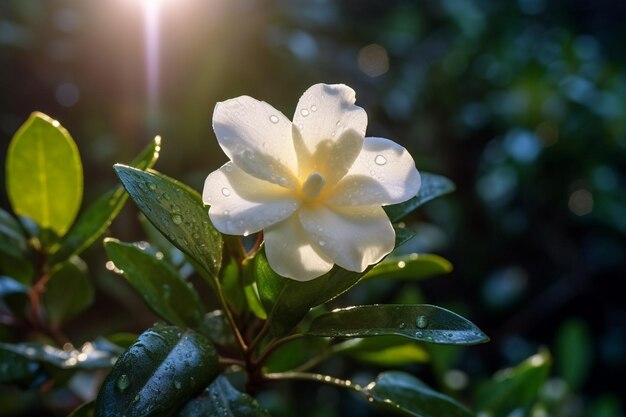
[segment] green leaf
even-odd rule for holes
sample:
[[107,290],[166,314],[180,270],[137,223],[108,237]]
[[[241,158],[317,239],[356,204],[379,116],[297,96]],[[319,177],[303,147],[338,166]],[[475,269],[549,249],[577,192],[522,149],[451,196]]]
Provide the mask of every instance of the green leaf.
[[94,415],[94,403],[95,402],[91,401],[83,404],[74,410],[72,413],[67,416],[69,417],[93,417]]
[[311,281],[301,282],[282,277],[274,272],[269,265],[263,250],[257,254],[255,264],[258,289],[261,300],[266,309],[270,323],[270,333],[274,336],[280,336],[287,333],[302,320],[311,308],[324,303],[338,296],[356,284],[369,269],[361,273],[348,271],[336,266],[328,273]]
[[8,212],[0,208],[0,252],[1,252],[13,258],[27,259],[29,255],[29,251],[27,243],[26,237],[17,220],[11,216]]
[[0,352],[8,352],[28,361],[50,365],[62,369],[96,369],[109,368],[117,357],[117,352],[109,350],[103,350],[99,348],[93,343],[88,342],[83,345],[80,350],[75,349],[69,350],[62,350],[51,346],[38,343],[24,343],[16,344],[0,343]]
[[261,301],[258,293],[258,289],[256,281],[255,262],[251,259],[247,259],[242,262],[242,267],[241,271],[242,277],[242,287],[247,307],[256,317],[262,320],[267,320],[267,314]]
[[429,361],[429,354],[423,347],[416,343],[399,336],[380,336],[376,337],[357,339],[351,339],[337,345],[333,346],[333,353],[339,354],[350,357],[359,361],[382,366],[400,366],[417,363],[424,363]]
[[530,357],[516,367],[503,370],[495,374],[492,380],[481,386],[476,395],[477,409],[495,417],[504,417],[516,409],[524,409],[528,411],[537,398],[539,390],[543,385],[549,373],[551,362],[551,357],[547,351],[542,351]]
[[72,260],[64,263],[53,270],[47,283],[45,292],[43,294],[42,299],[46,314],[49,321],[53,326],[57,326],[66,321],[74,317],[93,302],[94,294],[94,288],[88,276],[86,267],[77,257]]
[[419,417],[470,417],[474,415],[464,406],[448,396],[433,390],[417,378],[403,372],[391,371],[382,373],[378,376],[375,382],[366,388],[369,400],[383,408],[401,415]]
[[210,339],[215,344],[223,346],[231,345],[235,343],[234,335],[230,326],[222,310],[215,310],[206,314],[205,315],[198,329],[198,331]]
[[39,366],[36,362],[25,357],[11,350],[4,348],[5,344],[0,343],[0,383],[4,384],[11,382],[24,382],[30,380],[37,373]]
[[417,235],[417,234],[418,233],[413,230],[404,228],[394,227],[394,230],[396,234],[395,245],[396,249],[409,241]]
[[213,277],[217,277],[221,263],[223,243],[221,235],[214,227],[209,220],[208,214],[198,193],[175,180],[154,171],[143,171],[117,164],[115,169],[121,181],[128,193],[148,220],[166,237],[178,248],[186,254],[206,272]]
[[556,335],[555,348],[555,357],[556,367],[559,375],[563,377],[572,391],[578,391],[586,379],[591,367],[593,356],[591,336],[588,325],[583,321],[579,319],[570,319],[561,325]]
[[329,339],[319,338],[298,338],[283,345],[274,350],[265,363],[264,367],[268,373],[290,371],[302,365],[314,357],[331,353]]
[[240,314],[244,309],[246,301],[240,274],[240,269],[236,259],[231,259],[229,263],[224,267],[222,271],[221,288],[225,298],[231,308],[236,314]]
[[185,331],[174,326],[157,325],[147,330],[139,336],[136,342],[120,357],[103,383],[95,403],[95,416],[106,417],[166,416],[178,409],[213,380],[219,372],[217,353],[209,341],[203,336],[191,330]]
[[403,279],[418,280],[444,274],[451,272],[453,268],[451,263],[444,258],[433,254],[421,254],[414,253],[407,255],[387,258],[377,265],[367,274],[365,278]]
[[9,276],[26,285],[30,285],[35,276],[35,271],[32,260],[24,258],[15,258],[0,252],[0,274]]
[[316,317],[312,322],[309,329],[306,333],[313,336],[334,337],[364,337],[386,335],[395,335],[430,343],[461,345],[469,345],[487,342],[489,338],[474,324],[455,313],[440,307],[429,305],[364,305],[335,310]]
[[197,293],[190,283],[186,282],[171,265],[133,244],[121,242],[115,239],[107,238],[104,243],[105,249],[109,258],[121,273],[154,312],[167,321],[178,326],[194,328],[198,326],[205,312],[204,307]]
[[211,385],[207,388],[197,397],[188,402],[177,417],[194,417],[209,416],[232,417],[269,417],[270,415],[266,410],[262,409],[258,402],[252,397],[247,394],[239,392],[233,387],[225,376],[220,375],[215,379]]
[[80,157],[75,143],[69,134],[58,122],[43,114],[36,112],[23,124],[14,136],[8,148],[6,165],[7,187],[8,196],[15,213],[33,219],[42,229],[50,229],[58,235],[64,235],[73,222],[81,204],[83,189],[83,175]]
[[392,222],[396,222],[426,203],[436,198],[452,192],[455,188],[454,184],[446,177],[421,171],[421,186],[419,191],[416,196],[405,202],[398,204],[383,207]]
[[[54,265],[82,252],[103,234],[121,210],[128,197],[122,186],[118,185],[101,196],[82,213],[69,231],[63,238],[51,257],[50,265]],[[156,136],[152,142],[133,160],[132,165],[137,168],[144,169],[152,167],[158,159],[160,147],[160,137]]]

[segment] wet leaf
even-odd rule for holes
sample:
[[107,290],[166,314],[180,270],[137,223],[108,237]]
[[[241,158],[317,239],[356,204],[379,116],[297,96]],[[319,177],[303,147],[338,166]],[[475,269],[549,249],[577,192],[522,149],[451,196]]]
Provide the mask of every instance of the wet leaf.
[[416,196],[405,202],[384,207],[385,211],[392,222],[396,222],[426,203],[436,198],[452,192],[455,188],[454,184],[446,177],[425,172],[420,172],[422,182],[420,190]]
[[487,342],[489,339],[481,330],[468,320],[448,310],[433,305],[364,305],[340,309],[320,315],[313,320],[309,329],[306,333],[313,336],[334,337],[363,337],[387,335],[396,335],[424,342],[432,343],[458,345],[469,345]]

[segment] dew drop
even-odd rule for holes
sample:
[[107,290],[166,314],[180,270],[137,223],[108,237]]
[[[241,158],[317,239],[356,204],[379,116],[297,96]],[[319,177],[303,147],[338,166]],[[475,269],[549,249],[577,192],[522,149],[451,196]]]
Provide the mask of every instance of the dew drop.
[[152,183],[147,183],[147,187],[150,189],[148,190],[155,191],[157,188],[156,184]]
[[376,164],[381,166],[386,164],[387,163],[387,159],[382,155],[381,156],[380,154],[375,157],[375,162]]
[[337,121],[336,124],[337,126],[341,126],[341,121]]
[[316,105],[312,105],[311,108],[312,111],[315,112],[317,111],[317,107]]
[[301,109],[301,111],[300,112],[303,117],[307,117],[309,115],[309,111],[306,109]]
[[181,382],[180,381],[176,381],[175,380],[174,385],[177,390],[180,390],[182,386]]
[[398,268],[402,269],[406,267],[406,262],[404,261],[399,261],[397,265],[398,267]]
[[270,119],[270,120],[273,124],[277,124],[279,122],[279,118],[275,115],[271,115],[269,119]]
[[183,221],[182,217],[178,214],[173,214],[172,216],[172,220],[174,223],[175,224],[179,225],[183,223]]
[[121,391],[125,390],[129,387],[130,383],[130,379],[126,374],[122,374],[117,378],[116,383],[117,388]]
[[224,216],[227,216],[231,213],[227,210],[224,210],[223,213]]
[[221,192],[223,196],[227,197],[231,195],[231,191],[227,188],[225,187],[221,189]]
[[423,329],[427,327],[428,325],[428,320],[426,316],[422,315],[419,315],[416,320],[416,324],[418,328]]
[[399,328],[402,329],[406,328],[406,323],[404,322],[400,322],[399,324]]
[[421,338],[423,336],[423,332],[419,331],[417,331],[415,335],[417,336],[415,337]]
[[322,245],[322,247],[326,245],[326,242],[323,240],[321,240],[318,242],[321,247]]

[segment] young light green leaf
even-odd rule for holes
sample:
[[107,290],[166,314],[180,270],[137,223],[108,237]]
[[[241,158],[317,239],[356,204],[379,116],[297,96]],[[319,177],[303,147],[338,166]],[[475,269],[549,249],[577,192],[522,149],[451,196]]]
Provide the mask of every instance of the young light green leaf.
[[217,353],[210,342],[203,336],[190,330],[185,331],[179,327],[157,325],[147,330],[139,336],[136,342],[120,357],[103,383],[95,403],[95,415],[102,417],[114,417],[163,416],[170,415],[177,410],[212,381],[217,376],[219,369]]
[[312,336],[335,337],[363,337],[387,335],[397,335],[420,341],[440,344],[463,345],[469,345],[487,342],[489,339],[481,330],[468,320],[446,309],[431,305],[364,305],[340,309],[320,315],[313,320],[307,333]]
[[[52,254],[49,264],[54,265],[67,259],[73,255],[77,255],[92,244],[102,235],[121,210],[128,197],[122,186],[118,185],[102,195],[81,214],[57,247],[56,251]],[[156,136],[152,142],[132,161],[132,166],[139,169],[147,169],[153,167],[158,158],[160,149],[160,137]]]
[[58,122],[43,114],[35,112],[31,115],[14,136],[8,148],[6,167],[8,196],[15,213],[32,219],[43,229],[50,229],[58,235],[62,236],[74,221],[82,200],[83,186],[83,177],[81,160],[75,143],[69,134]]
[[62,264],[53,270],[46,285],[46,290],[42,296],[42,301],[48,321],[55,327],[72,318],[93,303],[94,293],[94,288],[87,274],[86,266],[77,258]]
[[395,371],[381,373],[374,382],[365,389],[369,400],[382,408],[404,416],[423,417],[472,417],[473,413],[464,406],[455,400],[439,392],[435,391],[418,379],[409,374]]
[[503,370],[495,374],[492,380],[481,386],[476,395],[477,406],[478,410],[483,411],[489,415],[500,417],[508,416],[515,409],[529,410],[532,405],[536,400],[538,392],[543,385],[549,373],[551,362],[551,357],[547,351],[542,351],[530,357],[516,367]]
[[431,200],[449,193],[455,190],[454,184],[446,177],[425,172],[420,172],[421,176],[421,188],[416,196],[405,202],[384,207],[385,211],[392,222],[397,222],[413,211]]
[[429,360],[429,354],[424,348],[417,343],[409,341],[406,338],[392,335],[357,339],[351,339],[339,344],[333,346],[333,353],[348,356],[359,361],[377,365],[389,367],[428,362]]
[[170,323],[183,327],[189,327],[194,328],[198,326],[205,312],[203,305],[196,291],[177,272],[174,268],[164,261],[133,244],[121,242],[115,239],[107,238],[104,243],[105,248],[109,258],[151,309],[162,318]]
[[324,303],[340,295],[356,284],[369,270],[359,273],[345,270],[336,266],[328,273],[311,281],[301,282],[279,276],[272,270],[267,260],[263,250],[257,254],[255,264],[258,289],[261,300],[267,312],[270,323],[270,333],[275,336],[280,336],[287,333],[302,320],[311,308]]
[[207,212],[198,193],[175,180],[154,171],[142,171],[126,166],[117,164],[114,168],[128,193],[148,220],[179,249],[185,253],[210,276],[217,277],[221,263],[223,243],[221,235],[210,222]]
[[409,280],[418,280],[448,273],[452,271],[452,264],[444,258],[433,254],[423,254],[411,253],[413,254],[387,258],[377,265],[367,274],[365,278],[382,278],[396,280],[406,279]]
[[232,417],[270,417],[269,413],[261,407],[255,399],[247,394],[239,392],[233,387],[225,376],[220,375],[197,397],[188,402],[178,415],[178,417],[192,417],[209,416]]

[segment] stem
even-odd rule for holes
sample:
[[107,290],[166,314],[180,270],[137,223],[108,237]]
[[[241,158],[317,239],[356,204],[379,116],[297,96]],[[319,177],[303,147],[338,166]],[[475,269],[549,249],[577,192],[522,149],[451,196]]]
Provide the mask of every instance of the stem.
[[262,377],[267,380],[304,380],[323,383],[342,388],[349,389],[358,393],[367,395],[367,389],[351,382],[351,381],[337,378],[326,375],[316,373],[294,372],[284,372],[280,373],[275,373],[263,374]]
[[253,363],[258,366],[265,362],[272,352],[281,346],[289,342],[297,339],[306,336],[305,334],[292,334],[294,335],[287,336],[281,339],[274,340],[267,345],[261,352],[258,357]]
[[220,284],[218,279],[214,277],[213,279],[216,289],[218,302],[220,305],[223,311],[239,345],[244,356],[248,350],[246,343],[238,327],[223,295]]
[[269,326],[270,320],[266,320],[263,326],[256,336],[252,341],[248,347],[248,351],[253,351],[259,344],[268,332],[269,330]]
[[235,365],[240,366],[245,368],[246,364],[246,362],[238,359],[225,357],[219,357],[219,363],[226,366]]

